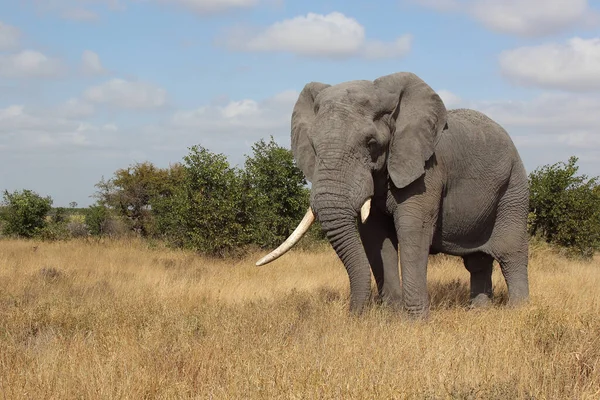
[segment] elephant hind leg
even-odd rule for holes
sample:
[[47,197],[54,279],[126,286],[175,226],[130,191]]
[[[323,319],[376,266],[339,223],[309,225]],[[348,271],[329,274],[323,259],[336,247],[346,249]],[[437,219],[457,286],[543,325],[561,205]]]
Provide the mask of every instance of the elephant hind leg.
[[499,263],[508,288],[508,305],[516,305],[528,300],[529,296],[528,267],[528,249],[529,237],[527,231],[527,220],[529,200],[526,175],[522,166],[519,171],[513,172],[507,189],[498,205],[497,218],[490,246],[491,253]]
[[375,207],[373,207],[369,217],[364,224],[358,223],[360,236],[376,282],[380,301],[387,305],[400,308],[402,305],[402,296],[399,273],[398,262],[398,244],[395,230],[393,220],[385,215]]
[[492,284],[493,257],[482,252],[479,252],[463,256],[464,265],[470,273],[470,299],[472,307],[484,307],[490,305],[493,293]]
[[524,250],[519,251],[499,257],[499,263],[508,288],[508,306],[515,306],[527,301],[529,297],[528,270],[527,266],[528,264],[527,243]]

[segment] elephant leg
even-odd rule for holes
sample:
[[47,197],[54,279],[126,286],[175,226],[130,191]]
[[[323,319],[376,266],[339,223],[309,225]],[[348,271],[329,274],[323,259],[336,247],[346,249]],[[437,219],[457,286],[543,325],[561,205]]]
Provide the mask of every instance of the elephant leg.
[[490,305],[493,292],[492,289],[492,283],[493,257],[487,254],[480,252],[464,256],[463,259],[465,267],[470,273],[470,295],[471,305],[475,307],[482,307]]
[[433,234],[433,227],[429,224],[424,223],[423,219],[409,216],[398,216],[396,219],[396,227],[398,236],[404,305],[410,316],[416,317],[427,318],[429,311],[429,297],[427,289],[427,266],[430,247]]
[[496,224],[491,244],[492,254],[499,263],[508,288],[508,306],[517,305],[527,301],[529,297],[528,266],[528,246],[529,238],[527,231],[528,195],[524,172],[521,177],[513,174],[506,192],[500,201],[498,208]]
[[359,222],[359,233],[377,285],[380,300],[385,304],[394,307],[401,307],[402,303],[402,298],[398,265],[398,244],[395,230],[393,220],[375,207],[373,207],[367,221],[363,224]]
[[503,257],[500,257],[499,263],[508,288],[508,305],[513,306],[518,305],[528,300],[529,296],[528,273],[527,269],[528,261],[527,251],[519,251]]

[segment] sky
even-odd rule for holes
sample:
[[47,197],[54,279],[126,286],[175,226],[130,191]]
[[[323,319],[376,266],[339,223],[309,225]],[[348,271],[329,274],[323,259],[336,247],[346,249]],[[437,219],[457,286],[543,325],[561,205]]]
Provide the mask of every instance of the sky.
[[0,2],[0,191],[29,189],[53,198],[55,206],[65,206],[74,201],[83,207],[93,203],[94,184],[113,175],[116,170],[147,160],[162,168],[180,161],[194,144],[226,155],[232,165],[242,165],[254,142],[271,137],[289,149],[291,111],[304,84],[315,81],[331,84],[358,79],[372,79],[398,71],[414,72],[440,94],[447,108],[472,108],[483,112],[501,124],[512,137],[529,172],[540,166],[579,157],[580,172],[593,176],[600,175],[600,0],[381,0],[377,1],[311,0],[16,0]]

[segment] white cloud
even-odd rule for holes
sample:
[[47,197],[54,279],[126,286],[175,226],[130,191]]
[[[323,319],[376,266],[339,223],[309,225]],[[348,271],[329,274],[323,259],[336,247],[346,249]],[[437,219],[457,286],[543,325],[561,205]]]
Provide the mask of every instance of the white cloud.
[[60,75],[65,69],[62,63],[57,59],[49,57],[40,52],[32,50],[23,50],[18,53],[7,55],[0,54],[0,76],[8,78],[27,78],[54,77]]
[[576,37],[563,44],[545,44],[537,46],[523,47],[502,52],[499,58],[501,68],[503,73],[516,82],[520,84],[578,91],[592,91],[600,89],[600,38],[584,39]]
[[461,98],[457,95],[447,90],[438,90],[437,93],[441,98],[445,105],[445,107],[449,109],[458,107],[463,102]]
[[258,0],[154,0],[160,3],[181,6],[199,14],[210,14],[217,13],[232,9],[245,8],[249,8],[258,4]]
[[366,40],[365,29],[359,22],[338,12],[333,12],[326,15],[311,13],[278,22],[261,31],[253,33],[244,30],[232,31],[226,43],[231,49],[258,52],[288,52],[303,56],[318,57],[344,58],[354,56],[361,56],[367,58],[392,58],[404,56],[411,49],[411,35],[404,35],[391,42],[370,41]]
[[345,56],[357,53],[365,40],[365,29],[354,19],[337,12],[326,15],[310,13],[305,16],[300,16],[275,23],[265,30],[257,35],[246,39],[245,48],[251,51],[289,51],[305,55],[335,55]]
[[290,120],[293,107],[300,93],[290,89],[263,100],[247,99],[220,99],[193,109],[179,110],[172,113],[169,119],[160,124],[147,125],[141,133],[146,139],[146,153],[171,154],[171,161],[178,160],[186,153],[189,146],[199,144],[213,152],[226,154],[233,165],[244,163],[243,155],[251,153],[251,147],[256,141],[273,136],[277,142],[284,146],[290,147]]
[[119,79],[112,79],[100,85],[91,87],[84,92],[84,97],[89,101],[95,103],[102,103],[121,108],[132,109],[149,109],[161,107],[165,105],[167,101],[167,94],[165,89],[146,82],[130,81]]
[[106,132],[113,132],[118,128],[111,124],[97,126],[76,120],[54,116],[49,113],[42,113],[29,110],[22,105],[13,105],[0,110],[0,143],[16,151],[23,149],[48,148],[59,149],[63,146],[85,147],[94,145],[95,139],[90,136]]
[[587,0],[524,0],[480,0],[473,3],[472,15],[489,28],[501,32],[510,33],[523,36],[540,36],[558,32],[582,22],[586,19],[586,14],[593,12],[589,7]]
[[276,131],[288,125],[292,109],[298,97],[298,93],[294,91],[283,92],[261,102],[251,99],[233,100],[221,105],[209,105],[190,110],[181,110],[174,113],[169,123],[172,127],[187,129],[191,128],[200,133],[205,132],[206,134],[219,133],[242,134],[263,132],[280,133]]
[[[0,109],[0,176],[1,188],[11,191],[19,189],[31,189],[43,195],[51,195],[57,206],[66,206],[73,199],[85,207],[93,201],[88,197],[95,192],[94,184],[104,175],[110,175],[118,168],[126,165],[131,161],[127,155],[134,146],[123,139],[123,134],[115,124],[105,122],[94,124],[75,118],[67,118],[52,112],[50,108],[34,108],[16,104]],[[15,172],[15,165],[27,166]]]
[[413,2],[439,11],[455,11],[465,13],[481,23],[489,29],[499,32],[528,37],[538,37],[556,33],[575,26],[586,26],[591,27],[597,25],[600,20],[597,12],[590,8],[588,0],[409,0]]
[[557,136],[557,141],[562,144],[566,146],[571,148],[582,149],[588,149],[592,147],[596,149],[596,151],[600,151],[600,135],[592,133],[588,131],[574,131],[567,134],[562,134]]
[[77,118],[88,117],[94,114],[95,110],[93,105],[83,100],[76,98],[72,98],[61,104],[53,110],[56,114],[65,118]]
[[470,106],[481,110],[501,123],[513,127],[526,129],[527,131],[550,135],[569,134],[575,132],[588,131],[592,133],[596,132],[600,135],[598,128],[600,124],[600,114],[596,111],[600,109],[600,97],[596,95],[589,95],[562,93],[545,93],[529,101],[506,101],[484,102],[475,103]]
[[4,23],[0,21],[0,51],[5,51],[17,47],[20,39],[20,32],[17,28],[10,25]]
[[100,58],[97,53],[89,50],[85,50],[82,55],[82,68],[85,74],[94,75],[98,75],[102,74],[106,72],[105,68],[102,65]]

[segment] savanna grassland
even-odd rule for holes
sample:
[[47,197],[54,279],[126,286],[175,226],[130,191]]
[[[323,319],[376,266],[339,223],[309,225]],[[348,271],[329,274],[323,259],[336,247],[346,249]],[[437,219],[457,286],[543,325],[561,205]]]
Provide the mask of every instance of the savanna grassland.
[[495,306],[486,310],[468,310],[468,274],[458,259],[438,255],[430,261],[429,286],[433,308],[428,322],[410,322],[402,315],[374,305],[360,318],[347,315],[348,282],[345,270],[329,247],[313,253],[295,251],[264,267],[253,266],[257,255],[236,261],[210,260],[188,252],[149,247],[141,241],[93,241],[43,242],[0,240],[0,399],[142,398],[259,399],[275,398],[296,399],[330,398],[341,399],[600,399],[600,258],[589,263],[566,260],[546,247],[532,248],[530,259],[531,303],[515,310],[503,307],[507,291],[497,265],[494,272]]

